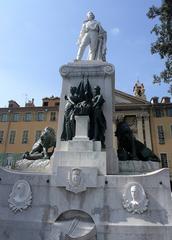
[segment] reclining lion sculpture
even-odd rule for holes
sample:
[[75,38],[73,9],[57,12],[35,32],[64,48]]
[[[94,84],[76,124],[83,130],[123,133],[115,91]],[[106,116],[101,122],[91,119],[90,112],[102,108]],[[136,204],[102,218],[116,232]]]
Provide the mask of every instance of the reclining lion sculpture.
[[[54,151],[56,144],[56,137],[54,129],[50,127],[46,127],[42,132],[40,137],[34,144],[31,151],[29,152],[25,152],[23,156],[23,159],[33,160],[42,159],[49,159],[52,155]],[[48,152],[49,147],[50,148],[52,148],[52,151],[50,152]]]
[[149,161],[160,162],[160,159],[144,144],[135,138],[135,137],[127,122],[123,121],[117,123],[117,127],[116,129],[115,136],[117,136],[118,142],[118,148],[117,153],[118,151],[118,156],[119,160],[136,160]]

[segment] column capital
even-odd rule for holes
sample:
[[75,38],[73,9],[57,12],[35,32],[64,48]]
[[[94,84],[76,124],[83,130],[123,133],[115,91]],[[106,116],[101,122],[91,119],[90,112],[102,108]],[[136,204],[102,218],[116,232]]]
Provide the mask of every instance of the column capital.
[[125,116],[125,114],[123,114],[119,113],[121,114],[116,114],[116,117],[115,115],[116,120],[123,121]]
[[146,113],[142,112],[139,112],[141,113],[137,113],[136,116],[138,120],[141,120],[143,116],[144,118],[144,119],[148,120],[149,118],[149,113],[144,112]]

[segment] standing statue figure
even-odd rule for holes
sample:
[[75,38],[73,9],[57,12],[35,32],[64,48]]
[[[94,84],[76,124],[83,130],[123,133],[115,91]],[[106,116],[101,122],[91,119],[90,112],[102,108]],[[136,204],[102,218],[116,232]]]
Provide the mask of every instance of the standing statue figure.
[[76,60],[81,60],[84,53],[85,48],[88,46],[89,46],[89,51],[88,60],[99,60],[106,61],[106,45],[107,35],[105,30],[104,30],[99,22],[95,20],[95,16],[94,16],[93,12],[89,11],[87,14],[87,18],[84,22],[79,36],[78,43],[79,47]]
[[105,101],[103,97],[100,93],[100,88],[101,87],[98,86],[94,87],[92,103],[93,111],[93,140],[97,141],[101,141],[102,148],[105,148],[105,136],[106,124],[106,120],[103,113],[102,108],[103,105]]
[[72,139],[75,135],[75,117],[74,119],[75,113],[75,107],[78,102],[77,87],[71,87],[70,90],[70,94],[69,96],[65,96],[65,100],[67,100],[67,102],[65,106],[64,117],[63,130],[61,136],[61,140],[64,141],[72,140]]

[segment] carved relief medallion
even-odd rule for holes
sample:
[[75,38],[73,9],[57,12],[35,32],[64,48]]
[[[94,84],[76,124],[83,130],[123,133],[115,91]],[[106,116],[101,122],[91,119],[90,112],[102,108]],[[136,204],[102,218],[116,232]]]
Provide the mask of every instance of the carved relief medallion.
[[109,65],[111,64],[107,65],[104,67],[104,72],[109,75],[113,74],[114,73],[114,69],[113,65]]
[[86,187],[84,183],[84,174],[80,168],[75,168],[71,169],[68,173],[68,174],[66,190],[73,192],[77,194],[78,193],[86,190]]
[[145,192],[142,186],[138,183],[129,183],[127,186],[125,191],[123,195],[123,199],[122,203],[124,208],[129,212],[134,213],[132,214],[138,213],[136,214],[141,214],[147,210],[148,206],[148,200],[146,196]]
[[11,193],[8,200],[10,209],[15,212],[19,211],[22,212],[22,210],[27,209],[31,204],[32,198],[32,194],[29,183],[27,181],[23,180],[18,180],[14,185]]
[[67,76],[69,72],[69,68],[67,66],[63,65],[60,69],[60,72],[62,76]]

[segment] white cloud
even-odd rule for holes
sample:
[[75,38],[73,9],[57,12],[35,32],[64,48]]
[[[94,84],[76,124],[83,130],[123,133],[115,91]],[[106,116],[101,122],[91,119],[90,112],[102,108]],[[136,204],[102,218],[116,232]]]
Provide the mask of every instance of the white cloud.
[[120,31],[121,30],[117,27],[115,27],[111,29],[111,33],[114,35],[118,35]]

